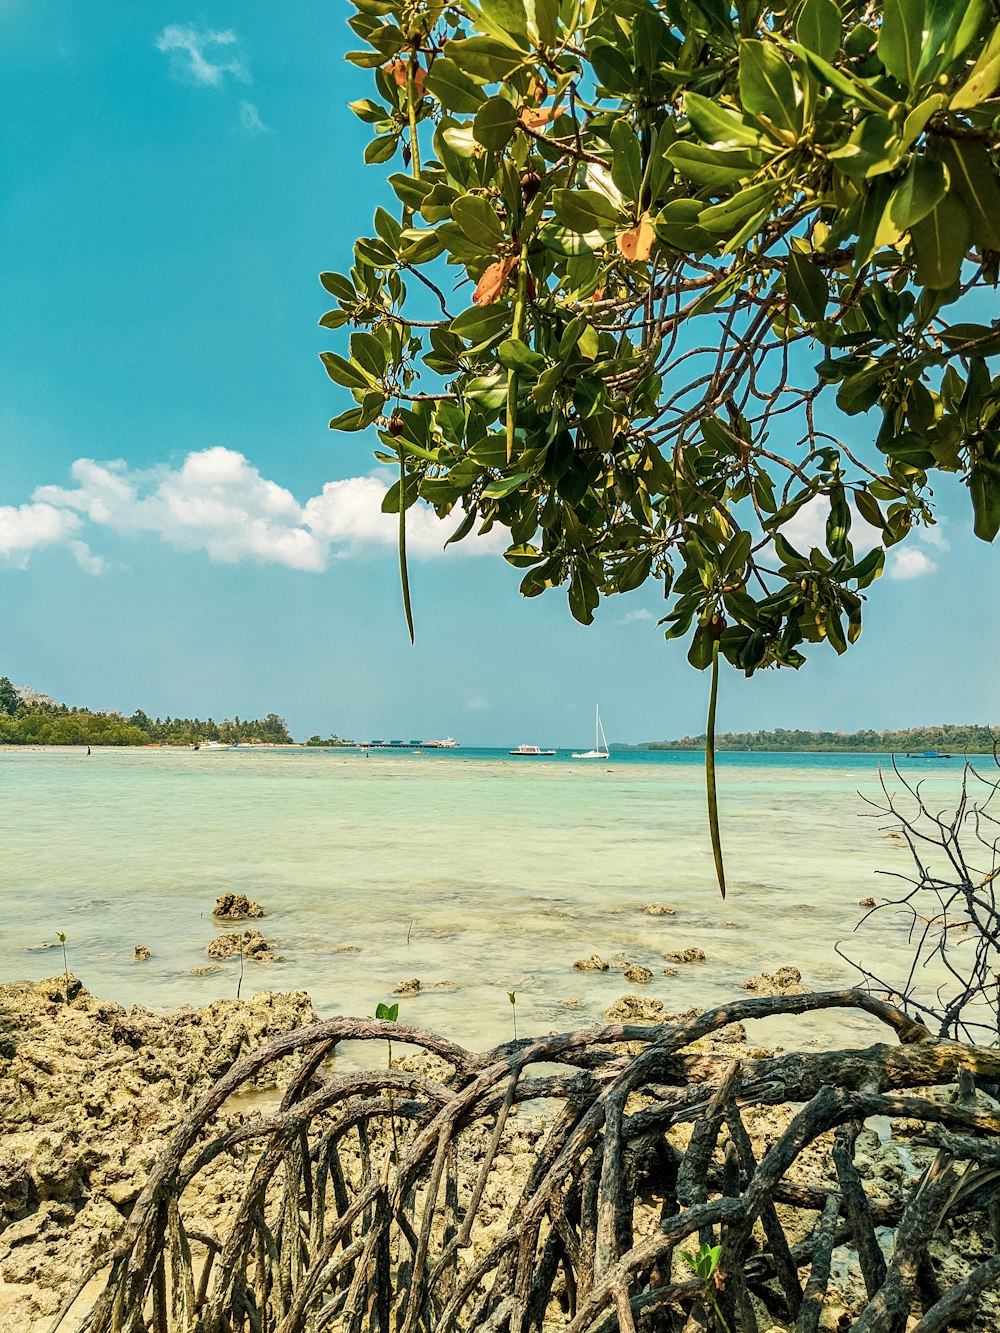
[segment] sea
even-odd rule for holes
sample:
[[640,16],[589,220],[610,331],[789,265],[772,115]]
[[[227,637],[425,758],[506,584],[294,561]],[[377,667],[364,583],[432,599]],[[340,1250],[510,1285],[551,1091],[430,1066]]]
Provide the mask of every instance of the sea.
[[[62,933],[69,968],[96,996],[160,1011],[268,990],[307,990],[319,1015],[373,1015],[378,1003],[399,1003],[399,1020],[430,1028],[479,1049],[518,1035],[566,1030],[596,1022],[623,993],[656,998],[672,1013],[746,997],[741,984],[758,972],[794,965],[812,990],[857,984],[859,973],[840,953],[900,986],[909,966],[911,920],[890,910],[868,918],[860,900],[897,896],[914,867],[896,816],[879,812],[892,798],[900,811],[912,810],[918,782],[930,807],[948,811],[959,796],[964,760],[879,755],[724,753],[718,756],[719,796],[729,893],[720,897],[707,830],[703,755],[679,752],[613,751],[607,760],[511,758],[505,750],[239,749],[7,749],[0,754],[0,980],[41,979],[63,971]],[[219,894],[246,892],[267,914],[255,923],[282,961],[211,964],[205,947],[221,931],[211,912]],[[757,1040],[802,1045],[837,1039],[856,1045],[876,1031],[865,1017],[838,1014],[752,1025]],[[704,951],[704,962],[672,963],[663,955],[690,947]],[[629,962],[651,969],[652,981],[629,983],[621,970]],[[573,963],[596,954],[609,970],[580,972]],[[420,992],[397,998],[393,989],[416,978]],[[150,949],[149,960],[135,961],[136,945]],[[989,776],[991,759],[973,761]]]

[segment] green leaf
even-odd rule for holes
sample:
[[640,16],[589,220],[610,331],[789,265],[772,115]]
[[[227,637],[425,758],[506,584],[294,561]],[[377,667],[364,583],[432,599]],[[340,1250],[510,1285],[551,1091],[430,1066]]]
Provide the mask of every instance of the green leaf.
[[846,99],[849,106],[862,105],[883,113],[893,109],[895,105],[894,100],[873,87],[849,71],[838,69],[800,43],[788,42],[789,50],[798,55],[816,76]]
[[791,300],[805,320],[819,322],[825,318],[826,306],[829,299],[829,284],[823,271],[804,254],[792,248],[789,254],[785,277],[786,289]]
[[347,278],[340,274],[329,272],[324,272],[319,275],[321,283],[326,290],[337,299],[347,301],[353,301],[358,298],[353,283]]
[[702,209],[698,216],[698,225],[712,234],[727,237],[732,235],[764,208],[769,206],[780,187],[778,182],[768,181],[754,186],[750,186],[719,203]]
[[[667,149],[664,156],[685,179],[718,189],[728,187],[753,175],[759,163],[752,162],[750,155],[745,149],[735,151],[716,148],[689,141],[677,141]],[[763,154],[757,154],[759,158],[763,161]]]
[[802,126],[802,100],[797,91],[791,69],[786,57],[772,44],[753,39],[747,39],[740,42],[739,69],[739,86],[743,107],[753,115],[767,117],[776,128],[797,136]]
[[965,205],[972,242],[980,249],[1000,250],[1000,190],[993,161],[983,144],[966,141],[947,140],[940,146],[949,174],[952,191],[957,191]]
[[1000,465],[979,459],[971,465],[969,483],[974,515],[974,531],[976,536],[986,542],[992,542],[1000,531]]
[[939,161],[925,157],[915,157],[904,175],[891,194],[876,236],[876,247],[891,244],[925,218],[940,202],[947,192],[948,180],[945,169]]
[[511,310],[503,302],[484,307],[473,306],[455,318],[450,325],[451,332],[478,347],[491,343],[510,327],[512,316]]
[[744,568],[752,546],[752,537],[749,531],[744,530],[737,533],[723,550],[719,557],[718,566],[720,575],[727,576],[735,572],[741,572]]
[[398,1021],[399,1004],[395,1003],[390,1006],[383,1003],[379,1003],[376,1008],[375,1017],[378,1020],[393,1022]]
[[547,367],[545,358],[522,341],[509,339],[499,345],[497,352],[498,358],[503,366],[509,369],[528,372],[531,376],[536,376]]
[[623,119],[617,119],[612,127],[610,138],[613,156],[611,166],[612,177],[615,184],[625,199],[638,201],[643,172],[642,167],[642,154],[638,138],[629,123]]
[[462,113],[475,113],[486,99],[483,89],[471,78],[448,56],[439,56],[434,62],[431,70],[425,80],[425,88],[437,98],[446,109]]
[[960,200],[949,194],[943,198],[931,213],[911,228],[911,239],[917,262],[916,274],[918,282],[933,290],[941,290],[949,287],[958,280],[970,240],[970,226],[968,213]]
[[760,146],[763,138],[757,128],[746,125],[739,113],[701,95],[690,91],[685,94],[685,110],[693,128],[704,143],[722,147]]
[[604,228],[612,228],[618,220],[618,211],[603,193],[589,189],[558,189],[553,192],[552,199],[553,207],[558,220],[577,234],[585,234]]
[[355,431],[363,428],[365,424],[364,419],[364,413],[362,408],[355,408],[342,413],[330,421],[329,428],[333,430]]
[[528,49],[522,49],[513,38],[502,41],[490,36],[474,36],[469,38],[449,41],[448,48],[451,58],[460,69],[488,84],[504,82],[529,59]]
[[923,36],[926,24],[926,0],[884,0],[882,22],[877,49],[878,56],[886,70],[911,91],[917,87],[917,74],[921,58]]
[[901,151],[901,144],[897,125],[886,116],[877,113],[869,115],[857,126],[843,146],[830,152],[829,157],[843,174],[851,179],[862,180],[886,173],[896,167]]
[[365,163],[370,165],[385,162],[393,157],[398,146],[398,135],[392,134],[375,138],[365,147],[364,158]]
[[488,484],[483,491],[483,497],[489,499],[498,499],[506,496],[519,488],[527,482],[532,481],[532,474],[528,472],[520,472],[511,476],[498,479]]
[[951,98],[950,107],[955,110],[971,109],[992,96],[1000,84],[1000,24],[994,29],[965,82]]
[[388,350],[375,335],[360,330],[351,337],[350,342],[352,363],[376,380],[385,374],[388,361]]
[[498,215],[490,203],[484,197],[473,195],[465,195],[457,198],[452,206],[452,215],[467,238],[474,244],[481,247],[488,253],[494,253],[504,240],[504,234]]
[[839,5],[833,0],[805,0],[796,21],[796,37],[799,42],[824,60],[831,60],[840,47],[843,36],[843,18]]
[[473,126],[473,132],[477,141],[490,150],[499,151],[508,143],[517,128],[518,122],[517,112],[512,104],[504,98],[494,97],[482,105],[476,114]]
[[373,379],[359,368],[337,354],[329,352],[324,352],[319,355],[329,376],[336,383],[348,388],[368,389],[372,387]]

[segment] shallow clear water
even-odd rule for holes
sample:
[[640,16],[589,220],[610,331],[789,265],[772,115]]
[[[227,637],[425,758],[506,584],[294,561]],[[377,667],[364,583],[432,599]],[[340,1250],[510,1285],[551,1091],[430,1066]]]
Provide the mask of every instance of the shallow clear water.
[[[656,996],[672,1011],[743,997],[738,983],[756,972],[794,963],[813,989],[853,983],[855,975],[832,951],[863,915],[857,900],[887,892],[875,871],[906,871],[909,853],[886,838],[861,797],[878,798],[877,755],[720,755],[720,795],[730,897],[720,903],[708,844],[701,756],[670,753],[614,753],[609,761],[517,760],[495,751],[391,753],[94,749],[0,752],[0,979],[40,978],[62,970],[55,933],[66,933],[70,967],[94,994],[160,1009],[235,995],[240,963],[228,962],[211,975],[193,976],[218,928],[210,917],[215,898],[230,889],[258,898],[268,915],[257,925],[285,959],[277,964],[246,963],[241,990],[306,989],[320,1014],[371,1014],[401,980],[419,976],[425,991],[400,1003],[400,1018],[481,1046],[511,1034],[510,990],[516,990],[519,1033],[568,1028],[595,1020],[626,991]],[[883,923],[853,940],[856,957],[900,977],[908,957],[902,932]],[[945,805],[958,788],[962,761],[901,761]],[[572,962],[596,952],[609,962],[619,953],[654,970],[652,984],[629,985],[620,973],[578,974]],[[708,959],[665,977],[663,952],[693,945]],[[676,908],[676,916],[650,917],[640,909],[653,901]],[[827,1018],[851,1041],[859,1019]],[[789,1028],[774,1024],[756,1039],[787,1040]],[[153,950],[147,963],[132,960],[136,943]]]

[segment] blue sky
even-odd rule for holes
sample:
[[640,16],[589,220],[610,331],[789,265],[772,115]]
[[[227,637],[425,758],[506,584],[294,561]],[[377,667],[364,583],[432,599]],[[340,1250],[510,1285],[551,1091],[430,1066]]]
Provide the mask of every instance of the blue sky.
[[[598,700],[612,741],[662,738],[702,730],[707,682],[655,628],[662,606],[653,587],[603,604],[592,628],[574,625],[559,591],[525,603],[517,592],[518,575],[483,544],[440,552],[443,536],[431,515],[417,522],[412,576],[418,641],[410,647],[401,613],[391,522],[381,520],[373,438],[331,435],[326,421],[347,405],[316,359],[334,338],[315,324],[327,305],[316,273],[350,266],[351,246],[384,194],[378,170],[361,165],[367,130],[346,107],[368,91],[366,74],[345,63],[347,6],[336,2],[101,5],[0,0],[0,157],[5,165],[0,220],[0,582],[3,629],[0,673],[70,702],[164,714],[284,714],[296,735],[454,735],[467,743],[581,743]],[[997,719],[995,552],[971,537],[964,489],[941,492],[942,525],[872,588],[862,642],[842,660],[825,648],[801,671],[724,679],[721,725],[730,730],[782,725],[848,729]]]

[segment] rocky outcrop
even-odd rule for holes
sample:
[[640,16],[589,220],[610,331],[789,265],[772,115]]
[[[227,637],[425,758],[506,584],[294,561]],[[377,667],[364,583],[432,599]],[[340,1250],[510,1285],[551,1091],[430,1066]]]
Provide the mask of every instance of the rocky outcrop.
[[216,937],[207,947],[207,952],[210,957],[216,959],[226,959],[241,956],[245,959],[261,962],[272,962],[281,961],[281,955],[272,952],[272,945],[255,929],[249,928],[242,933],[236,932],[226,934]]
[[[0,986],[0,1327],[7,1333],[29,1333],[49,1327],[62,1302],[116,1237],[154,1162],[192,1101],[244,1054],[271,1038],[316,1019],[307,995],[264,992],[247,1001],[225,1000],[163,1017],[137,1005],[129,1009],[91,997],[75,977],[69,976],[70,1004],[65,1003],[67,977],[60,975],[38,983],[22,982]],[[238,1173],[237,1166],[227,1162],[219,1177],[222,1190],[225,1172]]]
[[762,973],[754,976],[741,984],[741,988],[759,995],[768,996],[809,993],[808,988],[801,985],[801,974],[798,968],[786,965],[781,967],[774,973]]
[[399,996],[406,997],[414,996],[420,992],[421,988],[421,984],[419,979],[414,977],[410,979],[402,981],[395,986],[392,993]]
[[703,950],[697,947],[688,947],[683,949],[665,953],[663,956],[666,961],[673,963],[688,963],[701,962],[705,960],[706,956]]
[[264,912],[259,904],[242,893],[226,892],[217,899],[212,915],[217,919],[225,921],[239,921],[249,919],[258,919],[264,917]]
[[609,970],[609,964],[602,960],[599,955],[593,954],[588,958],[576,960],[573,965],[575,970],[582,972],[603,972]]

